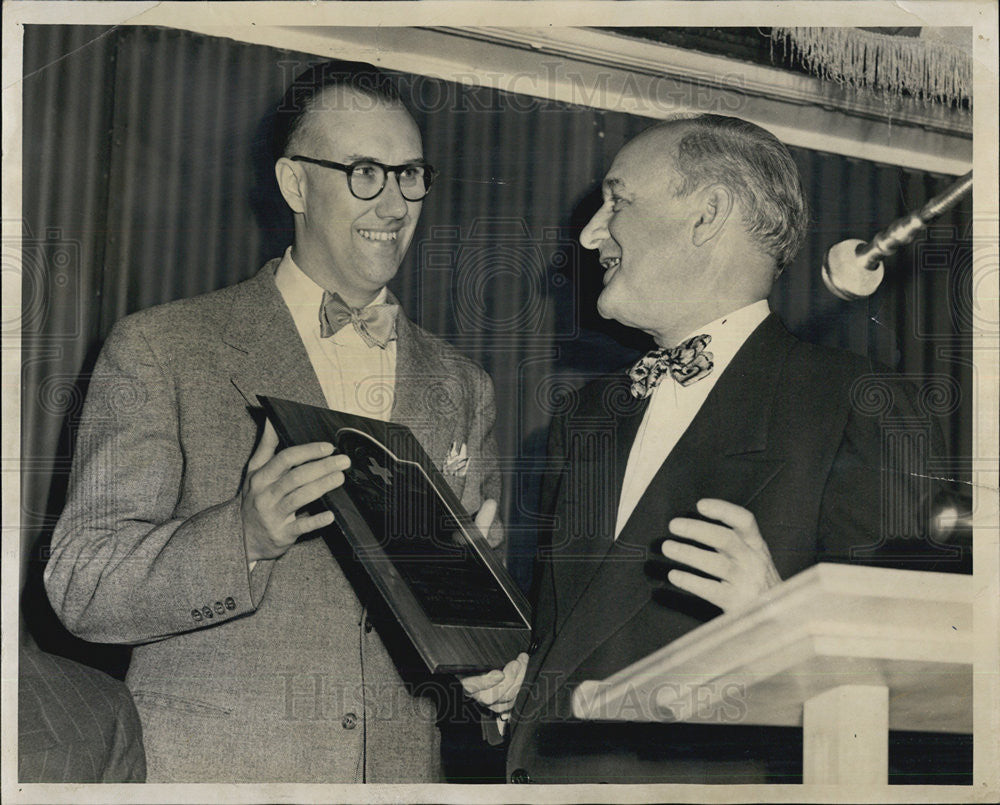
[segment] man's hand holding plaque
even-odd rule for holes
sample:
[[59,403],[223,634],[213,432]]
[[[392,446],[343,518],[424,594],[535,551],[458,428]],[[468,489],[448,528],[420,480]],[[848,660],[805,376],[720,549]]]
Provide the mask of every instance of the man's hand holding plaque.
[[[530,643],[530,605],[483,534],[490,530],[498,508],[495,500],[485,499],[476,516],[471,516],[412,431],[404,425],[263,395],[259,399],[284,449],[270,456],[272,437],[252,466],[255,479],[272,482],[260,486],[261,497],[269,503],[270,523],[278,529],[278,543],[296,523],[290,520],[289,507],[323,489],[320,501],[335,517],[336,527],[320,531],[335,558],[351,572],[361,566],[431,673],[474,674],[504,666]],[[320,450],[326,443],[337,448],[331,455]],[[462,450],[454,448],[460,462]]]
[[240,490],[241,500],[240,510],[247,560],[251,565],[260,559],[275,559],[283,555],[300,536],[331,524],[335,518],[332,512],[324,511],[310,515],[297,513],[303,508],[344,483],[344,472],[350,465],[349,459],[341,454],[333,454],[334,446],[324,441],[294,446],[278,452],[279,438],[270,420],[265,420],[264,429],[259,443],[247,466],[246,476]]
[[468,695],[480,704],[488,708],[503,718],[512,708],[524,679],[528,661],[528,655],[522,652],[502,669],[496,669],[481,675],[461,677],[462,687]]

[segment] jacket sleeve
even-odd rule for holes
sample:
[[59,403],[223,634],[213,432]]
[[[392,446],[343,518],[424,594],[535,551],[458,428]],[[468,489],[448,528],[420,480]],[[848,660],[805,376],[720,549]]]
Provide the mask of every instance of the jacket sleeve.
[[872,374],[857,379],[852,389],[851,404],[844,431],[823,492],[820,516],[818,561],[846,562],[928,570],[957,569],[958,549],[934,542],[932,504],[943,487],[930,466],[947,454],[937,421],[907,379],[891,374]]
[[121,320],[109,337],[92,374],[77,440],[67,502],[53,535],[44,581],[52,606],[69,631],[94,642],[139,643],[214,624],[253,611],[260,600],[273,562],[262,562],[250,573],[247,563],[237,496],[184,519],[175,516],[185,466],[174,383],[134,317]]

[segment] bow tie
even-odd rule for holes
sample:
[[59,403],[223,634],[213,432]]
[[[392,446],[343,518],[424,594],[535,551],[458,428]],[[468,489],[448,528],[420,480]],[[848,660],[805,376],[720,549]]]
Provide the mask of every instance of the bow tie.
[[347,305],[338,294],[325,291],[319,313],[321,338],[330,337],[349,324],[351,324],[367,346],[385,349],[391,341],[395,339],[395,322],[399,307],[394,304],[382,304],[372,305],[362,308],[353,308]]
[[635,363],[627,374],[632,381],[631,392],[634,397],[641,399],[650,396],[665,374],[669,373],[675,381],[683,386],[687,386],[708,375],[713,369],[713,353],[703,351],[711,340],[711,335],[701,334],[684,341],[678,346],[652,350]]

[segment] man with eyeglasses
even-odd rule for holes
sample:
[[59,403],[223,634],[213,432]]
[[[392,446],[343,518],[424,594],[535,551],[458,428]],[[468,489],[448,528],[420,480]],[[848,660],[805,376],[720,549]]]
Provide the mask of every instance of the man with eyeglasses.
[[316,532],[330,525],[334,515],[306,509],[324,494],[342,484],[349,461],[323,442],[278,450],[274,428],[259,415],[257,394],[269,394],[408,425],[492,542],[499,546],[502,528],[493,519],[501,484],[496,464],[492,381],[477,365],[409,321],[386,287],[404,259],[435,170],[424,161],[420,133],[388,77],[369,65],[330,61],[297,77],[275,115],[275,173],[279,189],[294,214],[294,242],[285,254],[239,285],[131,315],[115,325],[94,371],[80,433],[68,502],[54,535],[45,582],[54,607],[70,630],[88,640],[134,644],[128,679],[143,725],[149,782],[434,782],[441,768],[434,693],[368,584],[336,560]]

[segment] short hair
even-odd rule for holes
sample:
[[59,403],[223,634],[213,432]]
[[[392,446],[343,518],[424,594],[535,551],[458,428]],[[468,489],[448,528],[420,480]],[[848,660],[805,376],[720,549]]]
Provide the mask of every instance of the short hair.
[[658,126],[683,127],[677,146],[674,167],[683,179],[675,195],[683,196],[709,184],[718,183],[730,187],[740,203],[746,232],[776,261],[776,277],[794,258],[805,238],[809,219],[808,205],[802,188],[798,169],[786,146],[767,130],[740,118],[711,114],[677,115]]
[[391,77],[371,64],[344,60],[330,60],[312,66],[296,77],[285,93],[281,103],[275,111],[272,136],[272,151],[275,160],[287,155],[288,148],[297,134],[302,128],[308,114],[316,105],[317,99],[327,90],[335,88],[351,90],[372,101],[402,105],[401,96]]

